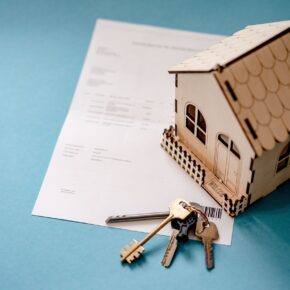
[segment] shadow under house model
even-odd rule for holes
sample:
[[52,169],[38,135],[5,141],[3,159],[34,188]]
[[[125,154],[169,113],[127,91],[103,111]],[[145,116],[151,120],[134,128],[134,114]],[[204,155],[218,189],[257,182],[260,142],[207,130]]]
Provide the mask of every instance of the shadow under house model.
[[290,178],[290,47],[290,21],[249,26],[230,37],[226,38],[219,43],[170,69],[169,72],[175,74],[175,128],[165,129],[161,146],[199,184],[232,216],[236,216],[252,203],[273,191],[277,186]]

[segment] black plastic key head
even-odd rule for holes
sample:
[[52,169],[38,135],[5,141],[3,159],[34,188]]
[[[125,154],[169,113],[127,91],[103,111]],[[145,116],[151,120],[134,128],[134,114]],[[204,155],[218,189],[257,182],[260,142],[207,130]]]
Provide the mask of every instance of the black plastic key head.
[[191,231],[195,232],[196,223],[198,218],[197,219],[197,214],[194,212],[192,212],[188,217],[183,220],[177,219],[173,220],[171,223],[172,228],[179,230],[179,232],[176,238],[179,242],[187,242],[188,240],[188,235],[190,230],[193,230]]

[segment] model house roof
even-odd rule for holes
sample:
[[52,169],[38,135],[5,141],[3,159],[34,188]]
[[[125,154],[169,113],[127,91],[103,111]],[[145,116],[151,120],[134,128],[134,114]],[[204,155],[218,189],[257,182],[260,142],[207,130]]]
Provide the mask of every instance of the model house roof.
[[236,59],[265,43],[274,37],[286,30],[290,28],[290,21],[279,22],[248,26],[244,29],[237,32],[231,36],[224,39],[218,43],[186,60],[168,70],[170,73],[185,72],[205,72],[214,70],[217,65],[224,66]]
[[249,26],[245,29],[236,33],[231,37],[225,39],[219,44],[209,49],[195,57],[174,67],[170,72],[195,72],[200,71],[205,72],[213,71],[216,78],[229,104],[232,109],[255,152],[258,156],[262,155],[264,151],[268,151],[273,149],[278,142],[285,142],[289,137],[290,127],[290,21],[251,26]]

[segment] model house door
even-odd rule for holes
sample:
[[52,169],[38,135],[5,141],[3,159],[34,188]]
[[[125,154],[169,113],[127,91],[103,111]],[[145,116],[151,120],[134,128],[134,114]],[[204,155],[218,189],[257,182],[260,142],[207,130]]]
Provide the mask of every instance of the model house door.
[[233,141],[227,136],[223,134],[219,134],[217,140],[216,152],[215,163],[215,173],[218,178],[222,180],[225,185],[234,192],[237,192],[237,187],[239,174],[240,162],[240,155],[238,149]]

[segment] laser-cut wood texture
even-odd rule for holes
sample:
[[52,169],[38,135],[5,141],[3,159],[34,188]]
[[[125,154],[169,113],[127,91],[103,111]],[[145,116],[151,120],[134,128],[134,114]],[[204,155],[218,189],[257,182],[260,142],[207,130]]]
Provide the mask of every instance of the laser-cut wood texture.
[[[219,99],[221,107],[218,108],[224,118],[229,118],[228,122],[232,123],[237,121],[241,129],[240,138],[245,138],[254,152],[252,157],[245,143],[237,144],[241,152],[241,164],[252,164],[251,168],[240,167],[246,172],[239,172],[240,179],[237,183],[236,189],[231,188],[232,194],[227,192],[222,205],[232,216],[243,210],[237,210],[238,206],[244,209],[246,203],[251,203],[275,189],[279,184],[290,178],[290,163],[280,172],[277,168],[280,152],[290,141],[290,20],[280,22],[249,26],[200,53],[170,69],[169,73],[175,73],[181,81],[176,90],[176,99],[183,105],[192,103],[201,108],[204,115],[210,125],[207,134],[207,144],[203,145],[195,142],[186,130],[184,111],[183,107],[176,113],[177,137],[215,173],[217,154],[213,146],[215,135],[219,125],[219,132],[227,131],[231,139],[233,135],[237,140],[237,132],[229,129],[224,122],[220,122],[214,119],[215,112],[206,108],[204,103],[208,102],[207,107],[217,103],[211,94],[215,93],[215,99],[224,96],[226,103]],[[202,79],[201,75],[214,76],[222,93],[216,91],[216,86],[210,81],[211,77]],[[214,192],[207,190],[217,201],[222,192]],[[224,106],[229,106],[234,114],[231,118]],[[255,171],[255,178],[250,181],[253,171]],[[241,199],[245,193],[248,198]],[[206,89],[207,85],[212,89]],[[188,74],[187,78],[183,74]]]

